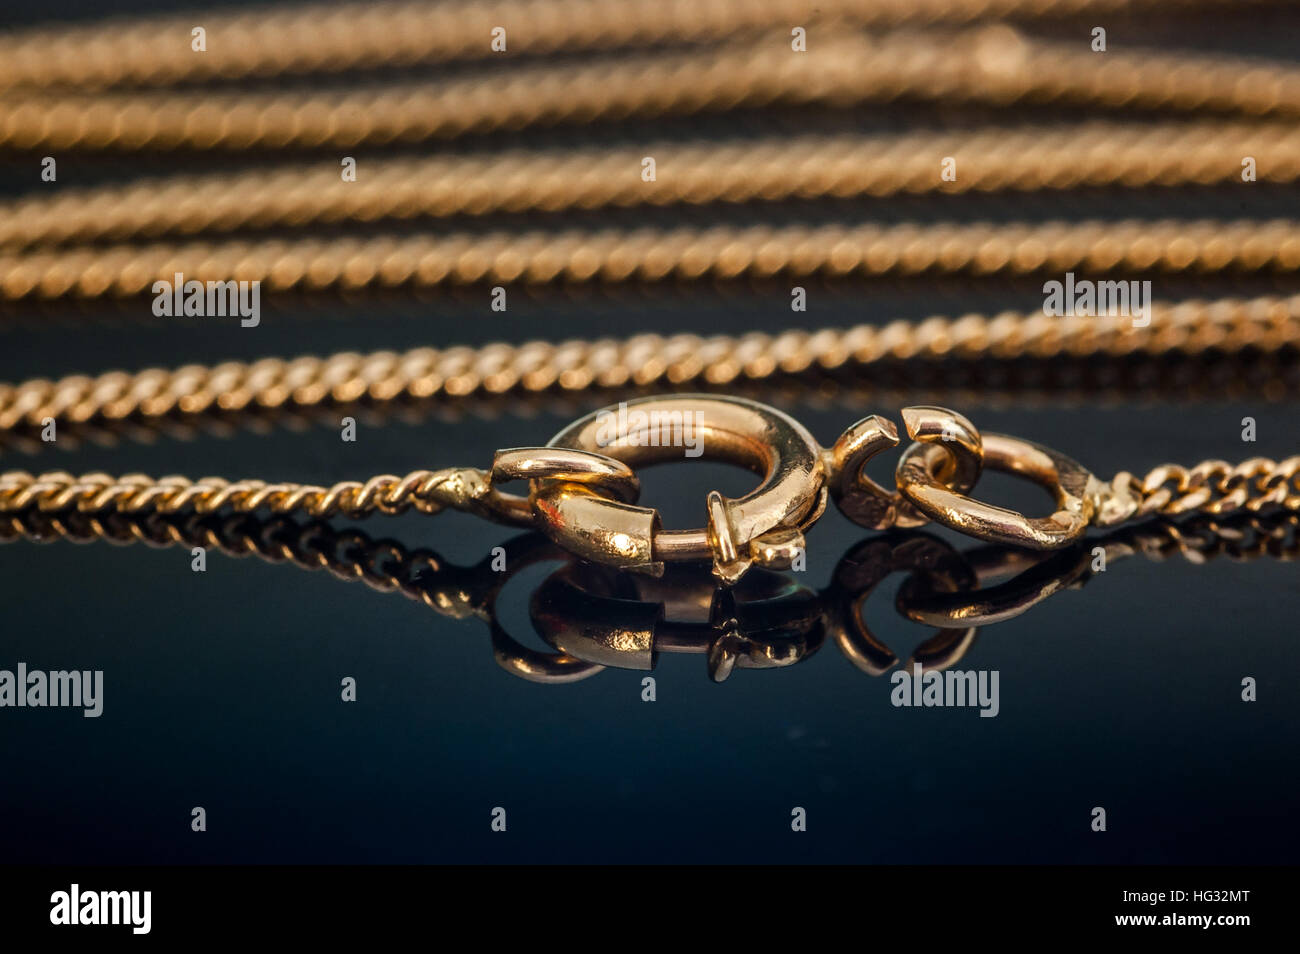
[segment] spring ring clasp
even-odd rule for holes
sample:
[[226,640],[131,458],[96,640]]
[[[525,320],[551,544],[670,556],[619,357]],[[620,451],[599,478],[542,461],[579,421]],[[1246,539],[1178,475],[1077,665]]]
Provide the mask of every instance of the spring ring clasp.
[[658,511],[627,500],[613,500],[594,486],[549,476],[534,480],[531,501],[541,529],[556,542],[584,558],[604,565],[661,575],[665,561],[711,560],[715,577],[732,584],[752,565],[784,569],[804,547],[804,530],[823,513],[828,495],[822,449],[802,425],[774,408],[743,398],[707,395],[640,398],[594,412],[562,430],[546,447],[607,457],[631,468],[695,456],[739,464],[763,477],[755,491],[734,500],[712,491],[706,499],[707,525],[700,529],[679,532],[663,529]]

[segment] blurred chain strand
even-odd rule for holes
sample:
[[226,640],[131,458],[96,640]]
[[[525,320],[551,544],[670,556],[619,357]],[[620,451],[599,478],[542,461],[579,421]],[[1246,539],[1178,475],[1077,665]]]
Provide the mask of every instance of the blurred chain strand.
[[[336,165],[274,167],[241,172],[153,179],[0,202],[0,247],[15,250],[46,245],[333,223],[539,211],[546,213],[601,208],[895,195],[902,194],[1059,190],[1085,187],[1214,184],[1239,180],[1242,155],[1256,157],[1259,182],[1293,183],[1300,179],[1300,126],[1293,122],[1201,122],[1157,122],[1141,126],[1108,122],[897,134],[772,137],[750,142],[656,142],[640,147],[505,151],[464,156],[369,160],[363,178],[343,183]],[[934,173],[939,158],[958,156],[961,173],[956,181],[940,181]],[[644,183],[639,174],[645,154],[657,158],[657,181]]]
[[10,94],[0,101],[0,145],[11,148],[176,149],[227,149],[380,145],[546,125],[694,114],[779,104],[839,106],[917,98],[954,103],[1050,103],[1291,117],[1300,115],[1300,68],[1286,63],[1185,51],[1111,51],[1101,60],[1084,45],[1032,39],[1003,24],[944,33],[897,31],[873,37],[840,24],[827,24],[807,54],[792,54],[788,31],[705,51],[639,53],[589,62],[518,66],[504,73],[318,91],[284,92],[152,91],[93,94]]
[[246,240],[71,248],[0,254],[0,297],[8,299],[139,295],[178,273],[216,279],[260,282],[269,292],[407,287],[422,288],[483,283],[608,282],[785,277],[948,274],[1027,275],[1081,269],[1203,273],[1256,272],[1294,273],[1300,266],[1300,222],[1292,220],[1168,221],[1083,222],[787,226],[735,226],[437,234],[433,235]]
[[[865,26],[881,27],[942,21],[951,24],[997,17],[1042,18],[1089,14],[1164,13],[1207,4],[1207,0],[790,0],[622,0],[612,5],[606,0],[501,0],[471,4],[422,2],[315,4],[241,12],[173,14],[86,26],[27,29],[0,38],[0,89],[66,87],[96,90],[121,85],[159,85],[217,79],[228,80],[472,60],[491,57],[491,29],[505,27],[511,53],[524,55],[614,49],[674,42],[718,40],[788,22],[790,26],[806,25],[811,17],[830,17]],[[207,31],[208,50],[196,57],[185,40],[199,24]],[[1275,0],[1218,0],[1222,4],[1263,6]]]

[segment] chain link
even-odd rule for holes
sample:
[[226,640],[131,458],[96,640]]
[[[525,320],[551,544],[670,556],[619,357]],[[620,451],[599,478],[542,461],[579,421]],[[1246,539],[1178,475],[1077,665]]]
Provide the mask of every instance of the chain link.
[[247,514],[263,509],[275,514],[304,513],[317,518],[341,514],[357,518],[379,512],[395,516],[412,508],[430,515],[447,508],[473,510],[485,505],[491,489],[490,473],[472,468],[451,468],[437,471],[419,470],[402,477],[381,474],[363,482],[343,481],[328,487],[285,482],[269,483],[258,480],[230,481],[210,476],[196,481],[175,475],[156,479],[138,473],[115,477],[101,472],[75,476],[61,470],[34,475],[19,470],[0,474],[0,512],[12,513],[30,509],[52,512],[75,510],[82,513],[212,513],[224,510]]
[[1273,505],[1292,511],[1300,510],[1300,455],[1277,461],[1263,457],[1254,457],[1235,465],[1222,460],[1206,460],[1190,468],[1167,464],[1153,469],[1140,478],[1123,471],[1114,479],[1138,500],[1136,516],[1160,515],[1175,516],[1192,512],[1220,515],[1242,509],[1255,513]]

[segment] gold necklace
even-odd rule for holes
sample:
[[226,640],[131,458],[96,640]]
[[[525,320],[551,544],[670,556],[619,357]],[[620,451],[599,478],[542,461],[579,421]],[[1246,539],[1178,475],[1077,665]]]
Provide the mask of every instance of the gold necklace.
[[[580,419],[543,446],[498,451],[490,468],[454,468],[321,486],[205,478],[9,473],[0,475],[0,512],[165,513],[223,511],[355,515],[463,509],[497,521],[536,527],[577,555],[612,566],[658,573],[666,562],[709,559],[718,578],[735,583],[750,566],[787,566],[803,551],[804,535],[832,498],[851,519],[876,529],[934,521],[982,539],[1041,549],[1066,547],[1092,526],[1111,527],[1141,515],[1300,509],[1300,457],[1160,467],[1103,481],[1057,451],[1004,435],[982,434],[961,414],[931,406],[906,408],[902,420],[915,443],[901,454],[891,491],[864,476],[866,461],[899,441],[896,425],[875,415],[856,422],[826,449],[785,413],[743,397],[642,397]],[[1111,52],[1102,63],[1084,48],[1026,37],[1005,24],[937,34],[904,29],[868,37],[860,25],[931,20],[931,7],[845,1],[824,9],[843,18],[812,21],[816,56],[792,51],[788,30],[757,31],[790,5],[776,2],[740,21],[755,34],[717,47],[634,53],[592,63],[526,64],[509,72],[331,93],[157,91],[65,92],[60,86],[98,87],[378,65],[372,35],[360,28],[353,56],[295,58],[290,19],[234,28],[251,38],[243,67],[223,56],[183,68],[173,52],[141,76],[78,51],[83,68],[56,37],[45,58],[24,54],[0,72],[0,146],[229,149],[405,142],[568,121],[657,116],[773,104],[847,104],[921,98],[950,102],[1086,104],[1287,118],[1300,113],[1300,70],[1287,65],[1204,55]],[[0,297],[133,295],[178,272],[262,282],[272,291],[527,282],[945,273],[1014,274],[1117,268],[1138,271],[1294,271],[1300,267],[1300,228],[1291,221],[802,226],[428,236],[43,248],[49,241],[183,232],[184,222],[155,205],[136,228],[119,214],[96,226],[84,214],[60,234],[51,204],[10,237],[0,261]],[[1152,328],[1135,335],[1130,321],[1025,314],[741,338],[657,338],[310,359],[36,381],[0,388],[0,425],[13,430],[57,418],[88,421],[228,409],[560,388],[570,391],[659,380],[712,383],[913,355],[1119,354],[1281,347],[1296,340],[1296,298],[1162,306]],[[690,425],[706,455],[746,466],[763,476],[755,492],[734,500],[710,493],[704,529],[663,531],[656,510],[637,506],[636,466],[676,457]],[[1022,167],[1043,182],[1224,181],[1240,169],[1230,141],[1210,137],[1187,152],[1129,137],[1126,156],[1068,167],[1063,140],[1041,144]],[[742,4],[683,6],[656,26],[657,8],[639,3],[612,34],[617,45],[717,39]],[[909,171],[877,148],[877,165],[842,183],[833,173],[842,156],[803,151],[809,166],[778,195],[888,194],[909,189]],[[627,203],[626,192],[608,186],[532,185],[517,200],[501,190],[502,171],[463,160],[432,160],[477,180],[506,209]],[[988,505],[968,495],[983,468],[1011,471],[1048,487],[1058,509],[1040,520]],[[586,5],[541,0],[499,9],[531,16],[537,51],[598,43],[599,24],[556,15]],[[686,155],[687,181],[662,191],[666,201],[752,198],[766,193],[754,186],[708,187],[722,167],[697,151]],[[1295,181],[1294,134],[1278,124],[1237,125],[1284,158],[1266,164],[1266,179]],[[1076,10],[1078,5],[971,0],[960,17]],[[436,61],[466,45],[434,43],[423,28],[396,63]],[[359,206],[322,205],[320,216],[384,215],[383,203],[361,190]],[[263,196],[246,221],[287,224],[295,212]],[[791,164],[769,146],[757,158],[770,186]],[[435,197],[415,210],[444,215],[475,208]],[[975,173],[969,188],[1003,188],[1007,175]],[[367,23],[400,24],[410,10],[393,7]],[[500,485],[526,480],[527,496],[507,495]],[[975,156],[997,154],[997,144],[976,138]],[[108,190],[104,201],[120,210],[129,196]]]
[[[932,520],[979,538],[1041,549],[1066,547],[1091,525],[1109,527],[1142,515],[1300,509],[1300,457],[1160,466],[1139,477],[1125,471],[1104,482],[1056,451],[1003,435],[982,435],[966,418],[944,408],[916,407],[902,411],[908,434],[916,440],[898,462],[896,491],[885,490],[862,473],[867,459],[899,442],[893,423],[874,416],[855,423],[829,448],[822,448],[799,424],[776,409],[740,397],[695,396],[641,398],[585,417],[542,446],[499,451],[489,469],[455,468],[340,482],[332,486],[127,475],[8,472],[0,476],[0,512],[75,510],[82,513],[300,512],[315,516],[465,510],[497,522],[538,527],[569,550],[598,563],[655,573],[668,561],[710,559],[719,578],[734,583],[751,565],[788,566],[804,548],[804,534],[832,498],[850,518],[868,527],[913,526]],[[452,394],[561,386],[573,390],[668,375],[711,381],[871,360],[889,354],[934,350],[997,354],[990,332],[1006,346],[1017,335],[1058,332],[1057,320],[1039,314],[768,336],[656,339],[461,349],[267,362],[30,382],[0,389],[0,423],[7,431],[62,416],[76,421],[248,407]],[[662,531],[656,510],[633,505],[640,487],[633,466],[679,457],[689,421],[706,455],[746,466],[765,476],[758,490],[735,501],[709,494],[707,528],[688,532]],[[1183,348],[1253,347],[1278,340],[1293,340],[1300,298],[1172,307],[1162,311],[1164,333],[1180,324],[1189,332]],[[1034,520],[967,496],[984,467],[1017,473],[1047,487],[1058,503],[1052,516]],[[1110,336],[1091,317],[1067,326],[1074,334],[1051,340],[1044,352],[1126,352],[1124,322],[1111,319]],[[499,488],[514,479],[529,482],[528,496],[507,495]],[[660,439],[664,419],[676,441]]]

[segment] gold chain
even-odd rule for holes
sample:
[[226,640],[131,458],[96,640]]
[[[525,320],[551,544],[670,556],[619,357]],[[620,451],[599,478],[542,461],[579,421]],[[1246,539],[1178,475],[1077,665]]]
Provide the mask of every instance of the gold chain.
[[1262,457],[1253,458],[1236,465],[1220,460],[1208,460],[1189,468],[1176,465],[1161,465],[1138,477],[1123,471],[1116,479],[1127,481],[1131,490],[1139,499],[1136,515],[1157,514],[1175,516],[1196,512],[1220,515],[1244,509],[1255,513],[1275,504],[1291,511],[1300,511],[1300,454],[1278,462]]
[[905,97],[951,102],[1088,104],[1105,107],[1228,111],[1254,116],[1300,114],[1300,69],[1286,64],[1221,56],[1113,51],[1103,59],[1077,45],[1030,39],[1005,24],[954,32],[937,45],[935,32],[900,31],[873,38],[838,24],[826,24],[814,52],[792,53],[787,31],[713,50],[636,54],[601,62],[518,66],[508,73],[450,78],[437,84],[400,83],[330,92],[142,92],[98,94],[16,93],[0,101],[0,145],[13,148],[232,149],[335,146],[412,142],[535,125],[688,114],[741,107],[889,102]]
[[1263,221],[1102,221],[995,224],[726,226],[655,229],[398,236],[367,238],[255,240],[76,248],[0,254],[0,298],[135,296],[180,273],[212,280],[258,281],[269,291],[418,287],[488,283],[606,282],[826,276],[830,277],[962,273],[977,275],[1059,273],[1077,269],[1215,273],[1229,270],[1291,272],[1300,267],[1300,222],[1284,219]]
[[[417,2],[322,4],[247,13],[187,14],[69,28],[25,30],[0,38],[0,89],[58,87],[98,89],[127,84],[150,85],[413,65],[490,57],[491,30],[506,27],[510,53],[530,55],[721,39],[783,23],[802,25],[813,14],[876,27],[937,21],[959,23],[994,17],[1036,17],[1164,11],[1202,3],[1206,0],[816,0],[633,0],[623,0],[614,7],[603,0],[500,0],[487,3],[463,4]],[[196,56],[185,39],[197,24],[205,28],[207,50]]]
[[[265,283],[270,291],[474,284],[956,273],[1016,275],[1079,269],[1180,272],[1300,270],[1300,224],[1290,220],[776,226],[424,235],[332,240],[242,240],[47,249],[51,243],[400,216],[940,190],[927,149],[957,141],[970,150],[959,190],[1226,181],[1237,174],[1247,141],[1274,183],[1300,178],[1296,132],[1282,123],[1241,123],[1212,132],[1198,125],[1135,131],[1093,126],[1109,151],[1078,149],[1079,133],[986,132],[965,138],[849,137],[693,151],[664,145],[665,187],[636,182],[636,157],[616,151],[560,153],[548,175],[537,154],[377,163],[370,185],[321,200],[325,179],[222,177],[176,181],[135,208],[129,188],[11,206],[24,221],[0,234],[0,298],[135,295],[178,273]],[[916,98],[947,102],[1080,104],[1292,118],[1300,114],[1300,67],[1220,56],[1114,51],[1101,60],[1078,45],[1029,38],[1006,24],[940,33],[902,29],[871,37],[861,27],[931,20],[933,5],[834,0],[811,23],[808,54],[797,55],[772,19],[808,8],[786,2],[658,5],[640,1],[615,14],[589,0],[540,0],[419,17],[408,4],[294,34],[314,9],[255,22],[240,16],[214,27],[223,53],[203,61],[160,32],[179,20],[107,34],[140,54],[107,64],[103,36],[78,50],[74,33],[32,39],[0,67],[0,145],[13,148],[226,149],[374,145],[569,122],[679,115],[769,104],[838,106]],[[869,457],[899,441],[893,423],[874,417],[857,422],[827,449],[781,412],[740,398],[700,396],[633,401],[651,413],[713,415],[722,457],[768,471],[761,488],[739,501],[710,494],[706,531],[664,532],[654,511],[636,507],[635,463],[652,462],[625,423],[608,457],[589,417],[542,447],[498,452],[490,469],[456,468],[319,485],[90,473],[0,473],[0,513],[306,513],[316,517],[463,509],[503,522],[537,525],[582,557],[652,572],[666,560],[711,557],[718,577],[733,582],[752,565],[786,566],[831,496],[851,518],[870,526],[913,525],[926,517],[986,539],[1054,549],[1086,530],[1150,514],[1300,511],[1300,457],[1165,466],[1103,482],[1060,453],[1001,435],[981,435],[960,414],[924,406],[902,412],[914,443],[898,465],[898,494],[878,488],[861,470]],[[711,385],[890,358],[1275,350],[1296,343],[1298,297],[1159,306],[1139,333],[1129,320],[1012,314],[740,338],[684,336],[358,355],[122,373],[0,386],[0,429],[33,428],[51,418],[79,422],[369,400],[702,381]],[[578,63],[523,64],[509,71],[323,92],[95,91],[102,88],[486,57],[492,16],[508,19],[523,52],[653,45],[669,38],[694,43],[768,31],[713,47],[663,50]],[[1051,488],[1059,511],[1036,521],[966,497],[983,466],[1020,473]],[[1080,3],[970,0],[956,17],[1076,12]],[[528,480],[528,498],[502,495],[499,483]],[[378,37],[408,29],[394,49],[379,49]]]
[[[893,357],[1125,354],[1136,352],[1272,349],[1297,341],[1300,296],[1156,306],[1150,336],[1136,333],[1131,320],[1050,318],[1044,315],[1005,314],[855,328],[740,337],[640,336],[622,341],[539,343],[362,355],[347,353],[321,359],[276,360],[101,375],[0,386],[0,429],[39,426],[49,417],[77,422],[288,406],[307,407],[328,402],[377,401],[554,388],[573,390],[667,381],[718,384],[816,368],[831,369]],[[76,510],[83,513],[216,511],[367,515],[416,509],[431,514],[450,506],[517,523],[521,514],[493,498],[495,471],[455,468],[340,482],[332,486],[131,475],[8,472],[0,476],[0,512]],[[1195,510],[1216,514],[1273,506],[1300,510],[1300,455],[1279,462],[1257,457],[1235,466],[1214,459],[1189,468],[1163,465],[1138,478],[1124,471],[1111,482],[1113,491],[1130,499],[1128,508],[1107,523],[1152,514],[1178,515]]]
[[[57,470],[34,475],[20,470],[0,473],[0,513],[18,513],[32,508],[43,512],[118,513],[251,513],[263,510],[280,515],[303,513],[317,519],[342,514],[356,519],[378,513],[397,515],[413,509],[428,515],[450,508],[499,517],[483,500],[491,488],[491,471],[474,468],[448,468],[436,471],[416,470],[404,476],[378,475],[366,481],[341,481],[329,486],[255,480],[231,481],[214,477],[192,480],[178,476],[155,478],[143,474],[111,475],[103,473],[74,474]],[[1165,463],[1138,477],[1126,471],[1116,476],[1136,498],[1136,505],[1124,519],[1154,515],[1179,516],[1194,512],[1222,515],[1242,510],[1256,513],[1273,505],[1300,512],[1300,454],[1278,461],[1264,457],[1253,457],[1235,465],[1218,459],[1204,461],[1190,468]]]
[[293,483],[269,483],[257,480],[229,481],[214,477],[195,481],[175,476],[156,479],[136,473],[115,477],[100,472],[76,476],[63,472],[51,472],[35,476],[19,471],[0,474],[0,512],[18,512],[31,508],[49,511],[76,510],[83,513],[210,513],[224,509],[243,514],[265,509],[274,514],[306,513],[315,518],[342,514],[357,518],[380,512],[394,516],[413,508],[430,515],[449,507],[468,510],[489,491],[487,471],[451,468],[438,471],[416,471],[403,478],[387,475],[376,476],[365,482],[344,481],[327,488]]
[[14,385],[0,383],[0,431],[39,427],[46,418],[73,423],[348,404],[359,401],[379,403],[446,397],[460,399],[487,394],[672,386],[721,386],[814,370],[863,369],[883,360],[993,359],[1185,354],[1276,351],[1300,341],[1300,295],[1152,304],[1150,327],[1134,328],[1132,319],[1118,316],[1054,316],[1019,312],[858,325],[850,328],[708,336],[643,334],[623,339],[580,340],[388,351],[201,365],[32,380]]
[[[812,367],[799,374],[778,370],[769,378],[734,378],[726,385],[711,385],[701,377],[680,382],[663,375],[653,384],[604,388],[595,383],[590,391],[474,391],[463,397],[451,397],[443,390],[424,400],[405,395],[385,403],[365,397],[345,406],[328,401],[304,407],[290,403],[268,408],[256,404],[225,412],[216,401],[197,414],[186,414],[175,408],[165,416],[151,417],[137,413],[125,418],[95,418],[79,423],[59,416],[57,449],[63,453],[84,447],[115,448],[127,443],[156,444],[159,440],[187,442],[202,438],[227,439],[243,432],[260,436],[337,428],[342,406],[364,427],[419,426],[431,421],[496,420],[504,416],[534,419],[543,414],[569,419],[606,400],[651,396],[654,392],[719,391],[780,406],[843,410],[846,415],[868,406],[946,405],[972,409],[1114,407],[1137,400],[1145,406],[1249,400],[1274,403],[1300,395],[1299,363],[1290,348],[1270,352],[1253,347],[1245,351],[1139,353],[1136,360],[1099,363],[1084,355],[1006,362],[928,352],[913,360],[885,359],[869,367],[846,362],[843,373]],[[21,426],[14,431],[0,431],[0,455],[42,456],[51,450],[36,427]],[[852,373],[870,367],[868,375]]]
[[[163,178],[0,203],[0,247],[12,250],[66,243],[149,238],[168,235],[413,218],[672,204],[894,195],[899,193],[1025,191],[1120,185],[1128,187],[1223,183],[1240,178],[1242,156],[1255,157],[1259,181],[1288,184],[1300,180],[1300,127],[1291,122],[1152,123],[1144,126],[1094,121],[1070,128],[1038,126],[896,135],[801,136],[741,143],[651,143],[639,148],[519,151],[461,156],[370,160],[358,181],[343,183],[336,167],[307,168],[292,166],[243,173]],[[937,173],[939,158],[956,156],[961,173],[955,181],[942,181]],[[644,183],[638,174],[643,155],[656,157],[657,180]]]

